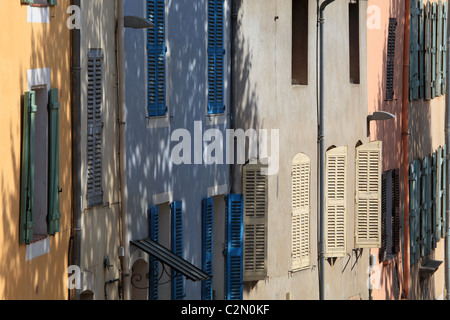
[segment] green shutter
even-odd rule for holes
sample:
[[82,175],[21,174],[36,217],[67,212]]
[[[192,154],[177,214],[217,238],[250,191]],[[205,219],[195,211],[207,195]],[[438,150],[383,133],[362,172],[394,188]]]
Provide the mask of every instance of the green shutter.
[[53,6],[57,5],[57,0],[47,0],[48,5]]
[[419,256],[419,229],[420,205],[419,207],[420,199],[420,178],[421,174],[420,169],[420,161],[416,160],[410,165],[409,174],[409,182],[410,186],[409,191],[409,209],[410,231],[410,264],[413,265],[417,263]]
[[443,21],[442,44],[442,48],[443,46],[442,53],[442,85],[441,92],[444,96],[446,94],[447,82],[447,3],[446,1],[443,5],[442,17]]
[[24,4],[33,4],[34,2],[34,0],[21,0],[21,3]]
[[418,72],[419,82],[419,98],[423,98],[425,89],[425,68],[424,64],[425,52],[425,42],[424,19],[424,12],[423,1],[419,0],[418,26],[419,30],[418,32],[419,40],[418,54],[419,56],[419,68]]
[[418,29],[419,23],[418,19],[420,11],[418,5],[418,1],[414,0],[411,3],[411,10],[410,33],[410,99],[411,101],[415,100],[419,98],[419,47],[418,37],[419,27]]
[[432,27],[431,29],[432,33],[431,42],[432,40],[431,47],[431,97],[432,99],[436,97],[436,89],[437,85],[436,78],[436,72],[437,68],[436,68],[437,46],[437,30],[436,26],[437,10],[437,4],[435,3],[430,3],[432,12],[431,17],[431,21]]
[[22,139],[21,188],[20,213],[20,226],[19,235],[21,244],[27,244],[31,242],[33,238],[33,228],[34,224],[33,219],[34,183],[34,170],[35,148],[35,117],[37,109],[35,102],[35,91],[25,92],[23,106]]
[[442,25],[443,20],[442,19],[442,4],[441,0],[439,0],[439,2],[437,6],[437,12],[436,23],[437,27],[436,32],[436,41],[437,49],[436,47],[437,52],[436,61],[436,96],[441,96],[442,82],[442,53],[443,49],[442,42],[442,29],[443,23]]
[[49,156],[49,188],[48,195],[49,199],[48,226],[48,234],[53,235],[60,231],[60,219],[61,215],[60,210],[60,199],[59,195],[60,191],[59,176],[59,113],[60,107],[58,93],[58,89],[51,89],[49,92]]
[[432,248],[435,249],[438,241],[439,241],[441,232],[440,229],[439,200],[439,196],[440,192],[437,184],[439,168],[438,163],[438,152],[434,152],[432,156],[432,183],[431,187],[432,193],[432,199],[433,203],[432,210],[431,214],[432,214],[431,222],[432,238]]
[[431,100],[431,41],[431,11],[431,4],[427,3],[424,8],[425,26],[425,36],[424,41],[425,49],[425,53],[424,74],[425,72],[424,81],[424,100]]

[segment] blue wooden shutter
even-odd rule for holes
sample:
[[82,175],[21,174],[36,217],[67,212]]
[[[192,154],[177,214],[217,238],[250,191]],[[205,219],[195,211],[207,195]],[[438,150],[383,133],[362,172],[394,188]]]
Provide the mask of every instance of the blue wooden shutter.
[[[158,290],[159,286],[158,284],[159,278],[159,265],[158,261],[152,256],[150,256],[150,260],[149,265],[150,269],[149,274],[149,300],[158,300],[158,296],[159,292]],[[156,242],[159,242],[159,209],[158,205],[150,208],[149,213],[149,227],[150,239]]]
[[224,51],[223,44],[224,32],[223,19],[224,15],[223,4],[223,0],[208,0],[208,114],[221,114],[225,112],[224,101]]
[[59,102],[58,89],[51,89],[49,92],[49,163],[49,179],[48,202],[49,206],[48,209],[48,234],[53,235],[60,231],[60,219],[61,215],[60,208],[60,202],[59,159],[59,124],[60,106]]
[[166,99],[166,78],[165,63],[166,59],[165,30],[165,0],[147,0],[147,14],[148,18],[154,25],[154,27],[147,30],[148,78],[148,109],[149,117],[154,117],[165,116],[167,112]]
[[243,300],[243,195],[235,195],[231,194],[227,196],[227,216],[226,241],[227,245],[226,264],[226,300]]
[[[213,275],[213,202],[213,198],[208,198],[203,200],[202,207],[202,270],[211,276]],[[202,300],[212,300],[212,278],[202,281]]]
[[34,196],[34,173],[35,151],[35,119],[37,108],[35,101],[35,91],[31,91],[24,94],[22,127],[22,131],[21,182],[20,211],[20,219],[19,242],[22,244],[27,244],[31,242],[33,238],[33,228],[34,224],[33,220],[34,212],[33,206]]
[[410,264],[412,265],[416,264],[419,258],[419,228],[420,206],[419,207],[420,200],[420,178],[421,174],[420,169],[420,161],[416,160],[410,165],[409,174],[409,209],[410,231]]
[[[183,234],[182,211],[182,202],[177,202],[171,203],[171,224],[172,228],[171,237],[171,242],[172,252],[183,259]],[[184,279],[183,275],[178,273],[174,270],[172,270],[172,300],[183,300],[185,295],[184,292]]]

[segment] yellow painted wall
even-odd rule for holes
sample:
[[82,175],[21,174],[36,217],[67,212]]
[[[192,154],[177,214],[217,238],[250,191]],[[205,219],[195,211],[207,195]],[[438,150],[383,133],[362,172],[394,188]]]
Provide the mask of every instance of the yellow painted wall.
[[[0,13],[0,73],[0,118],[2,122],[0,130],[0,299],[67,299],[67,269],[72,210],[71,187],[71,137],[70,94],[70,30],[66,27],[68,0],[58,0],[58,6],[50,8],[50,23],[27,23],[27,5],[23,5],[18,1],[2,1],[2,9]],[[60,187],[64,191],[60,194],[62,218],[60,232],[50,239],[50,252],[26,263],[26,245],[19,245],[20,176],[21,164],[21,99],[27,88],[27,69],[51,68],[51,88],[59,88],[60,110]],[[35,152],[39,152],[38,145]]]

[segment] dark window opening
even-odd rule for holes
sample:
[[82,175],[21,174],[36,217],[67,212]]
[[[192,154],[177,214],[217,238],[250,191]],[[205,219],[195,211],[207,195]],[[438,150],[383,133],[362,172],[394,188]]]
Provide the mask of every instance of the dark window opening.
[[350,83],[359,84],[360,82],[360,52],[359,45],[360,47],[359,32],[359,0],[351,0],[349,4],[349,45],[350,67]]
[[308,85],[308,0],[293,0],[292,3],[292,85]]

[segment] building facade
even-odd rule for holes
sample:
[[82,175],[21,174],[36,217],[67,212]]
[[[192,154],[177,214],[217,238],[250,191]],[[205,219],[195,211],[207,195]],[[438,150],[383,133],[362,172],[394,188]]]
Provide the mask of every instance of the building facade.
[[[318,76],[318,39],[316,1],[284,0],[265,2],[236,0],[233,14],[235,27],[233,56],[232,101],[234,107],[233,128],[268,130],[272,140],[269,144],[272,153],[261,154],[258,159],[253,159],[248,151],[245,164],[233,166],[233,192],[244,194],[244,214],[243,299],[318,299],[320,295],[319,258],[319,193],[325,192],[324,227],[325,252],[323,298],[328,299],[368,299],[369,259],[370,246],[377,247],[380,241],[381,185],[381,142],[369,138],[367,130],[367,51],[366,22],[367,3],[363,1],[336,1],[329,4],[324,11],[324,103],[325,185],[319,191],[318,127],[319,123]],[[277,150],[279,158],[278,169],[263,178],[260,167],[275,162]],[[279,150],[274,149],[276,138],[279,143]]]
[[387,185],[383,203],[384,239],[382,248],[372,250],[375,274],[372,295],[373,299],[411,299],[416,300],[443,299],[445,295],[445,245],[444,240],[446,225],[445,205],[446,201],[446,161],[445,130],[447,49],[445,44],[447,40],[447,1],[385,1],[379,2],[369,1],[372,28],[368,30],[369,74],[369,112],[384,111],[394,114],[396,119],[388,122],[373,122],[371,126],[371,138],[380,140],[384,142],[383,178]]
[[[148,253],[134,245],[130,245],[130,299],[179,299],[224,298],[226,270],[222,253],[225,246],[226,200],[230,200],[229,171],[223,148],[230,117],[230,52],[229,48],[230,14],[230,1],[200,1],[176,2],[161,0],[125,0],[123,14],[147,19],[153,24],[153,28],[141,30],[126,29],[125,37],[126,171],[126,184],[127,228],[130,241],[135,242],[149,239],[165,247],[188,263],[203,270],[214,269],[216,284],[213,289],[211,280],[207,283],[191,281],[150,257]],[[212,240],[211,234],[214,229],[214,253],[202,253]],[[214,217],[214,225],[206,223]],[[151,267],[149,279],[145,277]]]
[[67,280],[68,254],[70,245],[72,209],[72,192],[70,62],[70,31],[66,26],[66,10],[69,0],[53,1],[5,1],[1,16],[2,31],[0,35],[2,46],[0,54],[2,116],[5,121],[2,131],[0,166],[2,196],[0,202],[3,209],[0,218],[2,229],[0,237],[2,263],[0,265],[0,299],[68,299]]

